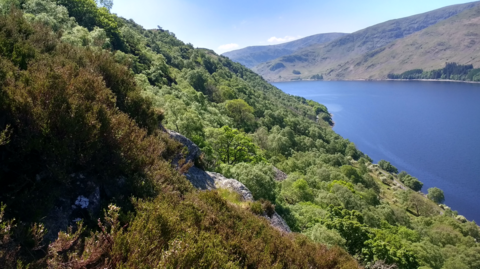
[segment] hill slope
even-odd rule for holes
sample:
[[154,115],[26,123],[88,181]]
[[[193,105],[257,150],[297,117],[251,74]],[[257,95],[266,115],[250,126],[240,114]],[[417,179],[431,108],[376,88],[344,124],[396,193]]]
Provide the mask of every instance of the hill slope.
[[221,54],[234,61],[242,64],[250,68],[251,68],[261,63],[265,62],[287,55],[291,54],[301,49],[314,45],[327,43],[348,34],[340,33],[326,33],[324,34],[318,34],[281,44],[266,46],[253,46],[238,50],[228,52]]
[[[440,189],[430,199],[419,193],[423,183],[385,161],[375,164],[351,142],[341,137],[330,128],[331,116],[325,106],[304,98],[285,94],[245,67],[209,50],[195,48],[179,40],[169,31],[147,30],[132,21],[117,17],[104,8],[98,8],[94,0],[27,0],[12,11],[1,9],[0,25],[0,268],[59,268],[360,268],[359,264],[374,268],[478,268],[480,259],[480,228],[441,203],[445,200]],[[191,176],[192,169],[200,173],[213,170],[242,183],[241,194],[247,187],[254,200],[247,200],[227,190],[198,191]],[[284,218],[293,233],[281,233],[266,221],[277,213]],[[167,129],[173,130],[192,140],[198,147],[193,145]],[[172,138],[185,143],[186,149]]]
[[389,73],[402,73],[409,70],[416,69],[431,70],[443,68],[446,62],[455,62],[461,64],[473,64],[476,68],[480,67],[480,7],[478,6],[473,8],[416,33],[402,39],[397,40],[374,53],[364,55],[339,66],[331,75],[335,77],[341,77],[351,79],[385,79]]
[[[316,74],[323,74],[326,79],[346,79],[341,72],[333,74],[333,70],[337,70],[341,66],[355,58],[364,55],[371,57],[378,52],[377,50],[387,45],[396,40],[404,38],[412,34],[458,14],[479,4],[479,1],[470,3],[445,7],[437,10],[404,18],[385,22],[356,32],[336,40],[328,44],[313,46],[306,48],[291,55],[285,56],[267,63],[261,64],[252,69],[269,81],[287,81],[300,78],[307,79]],[[294,70],[300,71],[300,74],[293,74]],[[279,69],[278,66],[285,66]]]

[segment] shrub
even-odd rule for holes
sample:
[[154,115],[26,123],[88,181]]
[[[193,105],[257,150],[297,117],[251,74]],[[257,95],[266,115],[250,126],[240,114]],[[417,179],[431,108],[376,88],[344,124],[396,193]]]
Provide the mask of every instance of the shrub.
[[431,200],[438,204],[442,203],[445,201],[445,197],[443,191],[440,189],[435,187],[433,188],[429,188],[428,191],[427,197]]

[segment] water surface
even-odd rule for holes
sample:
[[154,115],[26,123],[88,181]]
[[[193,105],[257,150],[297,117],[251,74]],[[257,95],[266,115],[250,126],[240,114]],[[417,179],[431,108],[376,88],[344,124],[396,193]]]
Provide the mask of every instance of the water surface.
[[360,150],[377,162],[382,159],[388,160],[400,170],[404,170],[424,183],[423,192],[427,192],[429,187],[438,187],[444,191],[447,204],[470,220],[480,222],[480,84],[471,84],[444,82],[388,81],[378,82],[330,81],[317,81],[315,82],[290,82],[273,84],[285,92],[314,100],[327,106],[335,123],[334,130],[343,137],[355,143]]

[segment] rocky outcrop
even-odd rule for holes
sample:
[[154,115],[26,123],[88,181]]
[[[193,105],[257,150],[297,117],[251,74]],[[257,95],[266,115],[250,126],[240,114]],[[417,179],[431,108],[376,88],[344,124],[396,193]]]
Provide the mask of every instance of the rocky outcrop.
[[287,174],[275,167],[273,167],[273,170],[275,174],[275,178],[273,178],[277,181],[283,181],[287,178]]
[[269,220],[271,225],[279,230],[284,232],[291,233],[291,230],[285,220],[276,212],[270,217],[266,215],[264,217],[268,219],[266,220]]
[[253,195],[252,194],[246,186],[242,183],[234,179],[229,179],[225,177],[221,174],[212,172],[207,172],[207,173],[214,181],[217,188],[227,189],[235,192],[241,195],[243,200],[246,201],[254,201]]
[[211,190],[216,189],[214,179],[206,172],[198,167],[192,166],[185,175],[195,188],[202,190]]
[[188,163],[189,161],[194,162],[200,157],[201,151],[199,147],[193,142],[189,139],[182,135],[176,132],[169,130],[168,131],[169,135],[174,139],[182,144],[186,147],[188,151],[185,157],[185,163]]

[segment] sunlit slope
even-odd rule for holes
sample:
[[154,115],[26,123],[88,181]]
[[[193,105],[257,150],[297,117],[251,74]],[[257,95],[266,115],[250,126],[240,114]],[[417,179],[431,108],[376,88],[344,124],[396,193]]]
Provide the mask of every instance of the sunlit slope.
[[394,41],[402,39],[410,35],[425,29],[473,7],[478,6],[479,2],[470,3],[445,7],[437,10],[404,18],[385,22],[356,32],[324,45],[311,46],[293,54],[256,66],[253,70],[261,75],[266,79],[270,81],[288,81],[298,79],[309,79],[314,75],[322,73],[325,79],[348,79],[346,71],[355,67],[347,64],[360,56],[370,58],[374,57],[382,47],[388,45]]
[[383,79],[387,77],[388,73],[402,73],[406,71],[418,68],[428,70],[443,68],[446,62],[455,62],[461,64],[472,64],[477,69],[480,65],[480,7],[476,7],[403,39],[401,39],[381,49],[370,58],[368,54],[344,64],[332,73],[337,77],[351,79]]

